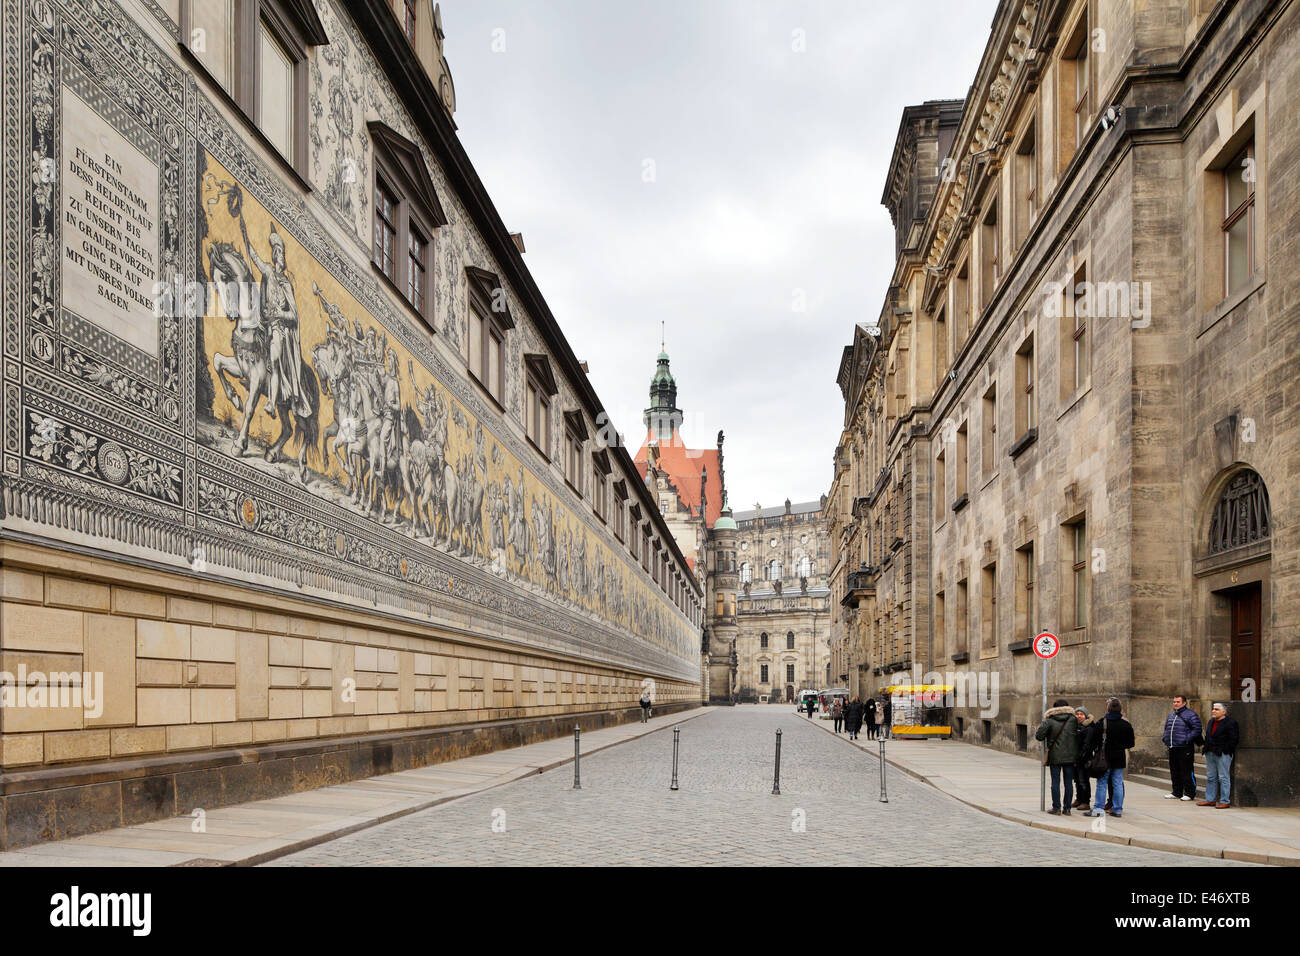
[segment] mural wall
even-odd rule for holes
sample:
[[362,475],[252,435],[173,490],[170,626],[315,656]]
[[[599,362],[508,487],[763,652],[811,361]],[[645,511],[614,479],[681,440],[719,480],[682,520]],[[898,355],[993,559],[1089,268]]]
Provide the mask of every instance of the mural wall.
[[[467,306],[465,264],[496,270],[429,153],[424,155],[451,221],[435,233],[431,288],[446,349],[387,297],[365,265],[366,190],[339,173],[340,158],[369,167],[365,122],[376,117],[411,136],[409,120],[377,79],[346,19],[327,3],[319,6],[332,43],[314,51],[311,73],[311,203],[259,160],[183,69],[113,4],[96,0],[4,4],[5,116],[25,118],[23,129],[4,128],[6,181],[24,185],[5,194],[5,256],[25,268],[6,271],[4,294],[4,522],[7,527],[241,581],[476,629],[538,647],[695,681],[698,632],[466,379],[455,361]],[[507,405],[516,409],[522,350],[541,350],[526,318],[511,335]]]

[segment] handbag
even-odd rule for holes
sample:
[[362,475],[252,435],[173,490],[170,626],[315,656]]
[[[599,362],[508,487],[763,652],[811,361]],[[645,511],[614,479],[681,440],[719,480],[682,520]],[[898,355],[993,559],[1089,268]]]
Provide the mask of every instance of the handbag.
[[1105,775],[1109,769],[1105,746],[1106,736],[1106,729],[1103,725],[1103,734],[1101,742],[1086,764],[1086,770],[1089,778],[1099,778]]

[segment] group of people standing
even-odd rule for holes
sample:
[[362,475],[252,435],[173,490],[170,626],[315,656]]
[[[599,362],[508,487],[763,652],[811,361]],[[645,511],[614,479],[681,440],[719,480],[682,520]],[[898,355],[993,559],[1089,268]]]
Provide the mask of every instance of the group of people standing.
[[868,739],[881,739],[889,737],[889,730],[892,719],[892,702],[887,696],[879,706],[873,697],[864,702],[856,695],[850,700],[838,697],[834,699],[830,707],[834,733],[847,732],[850,740],[858,739],[865,722]]
[[[1084,706],[1071,708],[1064,698],[1055,701],[1035,733],[1035,739],[1044,742],[1044,758],[1051,776],[1052,814],[1070,815],[1072,809],[1085,810],[1084,816],[1122,816],[1127,752],[1135,746],[1134,727],[1123,717],[1121,701],[1112,696],[1101,719],[1094,719]],[[1166,718],[1162,739],[1168,751],[1172,790],[1165,799],[1195,800],[1196,784],[1193,767],[1195,747],[1199,745],[1206,757],[1207,781],[1205,797],[1198,806],[1230,807],[1230,768],[1240,734],[1235,720],[1228,716],[1226,703],[1214,703],[1210,724],[1203,729],[1199,716],[1188,707],[1185,695],[1173,697],[1174,710]]]

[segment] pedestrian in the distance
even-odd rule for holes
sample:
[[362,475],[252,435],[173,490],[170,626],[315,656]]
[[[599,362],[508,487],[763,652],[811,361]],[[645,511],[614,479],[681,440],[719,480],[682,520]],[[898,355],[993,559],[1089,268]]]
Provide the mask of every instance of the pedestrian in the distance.
[[1172,791],[1164,798],[1192,801],[1196,793],[1196,783],[1193,775],[1195,747],[1203,742],[1201,719],[1187,704],[1186,697],[1180,694],[1173,697],[1173,710],[1166,718],[1162,740],[1167,749]]
[[1100,743],[1101,733],[1101,726],[1082,705],[1075,709],[1075,716],[1079,723],[1078,738],[1079,743],[1074,775],[1076,800],[1073,805],[1074,809],[1087,810],[1091,804],[1092,789],[1088,766]]
[[647,723],[649,718],[652,701],[647,691],[643,690],[639,702],[641,709],[641,723]]
[[864,706],[865,723],[867,731],[868,740],[872,740],[876,738],[878,734],[877,717],[877,704],[874,698],[868,698]]
[[831,707],[831,714],[833,721],[833,730],[836,734],[840,733],[844,722],[844,706],[841,698],[836,697]]
[[1198,806],[1215,806],[1221,809],[1229,808],[1231,788],[1230,771],[1240,734],[1237,722],[1229,715],[1226,703],[1214,703],[1211,712],[1211,721],[1205,726],[1203,751],[1206,760],[1207,776],[1204,798]]
[[[1046,713],[1035,733],[1035,740],[1044,741],[1044,762],[1048,765],[1051,778],[1052,809],[1048,813],[1056,815],[1071,815],[1074,769],[1078,754],[1078,722],[1073,710],[1064,699],[1057,699]],[[1062,795],[1062,780],[1064,780],[1064,794]]]
[[856,740],[859,734],[863,718],[864,707],[859,697],[854,697],[847,705],[845,720],[849,739]]
[[816,704],[816,697],[811,695],[806,698],[806,709],[808,718],[811,719],[814,715]]
[[882,723],[878,735],[886,739],[890,738],[890,730],[892,723],[892,714],[893,708],[891,696],[885,696],[882,709]]
[[1092,809],[1085,812],[1084,816],[1099,817],[1106,813],[1116,818],[1122,817],[1124,794],[1124,774],[1126,767],[1127,751],[1135,745],[1134,727],[1122,717],[1122,706],[1118,698],[1113,697],[1108,700],[1106,713],[1102,721],[1102,739],[1101,746],[1106,758],[1107,769],[1097,780]]

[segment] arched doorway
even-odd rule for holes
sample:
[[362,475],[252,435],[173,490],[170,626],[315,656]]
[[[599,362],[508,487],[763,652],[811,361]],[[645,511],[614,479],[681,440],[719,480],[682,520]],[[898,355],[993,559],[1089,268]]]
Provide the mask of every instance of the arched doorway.
[[1227,652],[1230,662],[1229,685],[1231,700],[1262,700],[1264,685],[1263,625],[1267,599],[1272,520],[1268,492],[1262,477],[1250,467],[1239,467],[1219,479],[1212,494],[1212,505],[1203,543],[1203,557],[1198,560],[1202,573],[1208,573],[1216,604],[1211,620],[1210,638]]
[[793,702],[794,698],[794,688],[792,684],[787,684],[786,689],[786,698],[787,702]]

